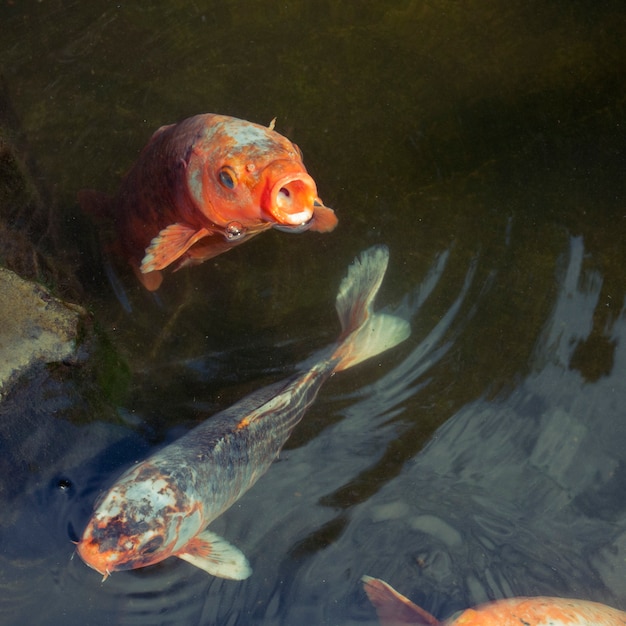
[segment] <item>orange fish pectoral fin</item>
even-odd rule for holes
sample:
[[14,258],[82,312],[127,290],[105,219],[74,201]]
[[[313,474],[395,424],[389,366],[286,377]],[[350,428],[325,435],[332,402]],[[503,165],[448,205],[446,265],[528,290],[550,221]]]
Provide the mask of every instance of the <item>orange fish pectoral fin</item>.
[[413,603],[382,580],[363,575],[362,580],[366,594],[375,608],[382,626],[399,626],[403,624],[410,625],[440,626],[441,622],[429,613]]
[[176,556],[188,562],[214,576],[234,580],[242,580],[248,578],[252,572],[251,568],[245,556],[241,551],[213,532],[205,530],[188,542]]
[[[139,267],[133,263],[132,266],[134,273],[142,285],[149,291],[157,291],[163,280],[163,275],[161,271],[157,270],[144,273],[141,272]],[[128,309],[122,301],[123,306],[129,310],[130,304],[128,304]]]
[[189,248],[202,238],[212,235],[213,231],[203,228],[198,230],[184,224],[175,223],[160,231],[158,235],[153,239],[146,250],[139,269],[141,273],[145,274],[165,268],[182,256]]
[[320,232],[330,232],[337,226],[338,220],[333,210],[316,201],[314,205],[314,211],[309,230]]

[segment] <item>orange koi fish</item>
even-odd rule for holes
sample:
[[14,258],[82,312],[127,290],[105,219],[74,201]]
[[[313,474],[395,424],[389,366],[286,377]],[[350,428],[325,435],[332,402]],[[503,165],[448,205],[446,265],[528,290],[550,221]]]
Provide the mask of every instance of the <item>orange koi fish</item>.
[[157,130],[122,183],[117,196],[112,198],[91,190],[79,192],[79,201],[84,210],[111,221],[115,232],[114,251],[129,261],[143,285],[150,290],[157,290],[162,281],[161,270],[175,263],[177,269],[202,262],[231,249],[261,232],[273,227],[292,232],[307,230],[326,232],[335,229],[337,219],[333,211],[323,205],[317,194],[316,184],[305,168],[299,148],[273,129],[273,123],[266,127],[224,115],[202,114]]
[[403,341],[410,333],[409,324],[401,318],[372,312],[372,303],[382,281],[388,261],[388,249],[382,245],[367,250],[351,266],[339,289],[336,305],[342,328],[338,343],[331,353],[301,375],[266,387],[246,397],[228,409],[217,414],[142,462],[129,468],[101,498],[77,546],[78,553],[85,563],[106,577],[114,571],[138,568],[157,563],[171,556],[177,556],[216,576],[233,579],[244,579],[252,573],[245,556],[236,548],[206,529],[207,525],[230,507],[267,471],[293,430],[315,399],[322,385],[334,372],[346,369]]
[[451,619],[441,622],[380,579],[363,576],[364,588],[377,613],[382,626],[416,626],[420,625],[435,626],[603,626],[626,626],[626,613],[599,603],[581,600],[549,597],[523,597],[499,600],[466,610]]

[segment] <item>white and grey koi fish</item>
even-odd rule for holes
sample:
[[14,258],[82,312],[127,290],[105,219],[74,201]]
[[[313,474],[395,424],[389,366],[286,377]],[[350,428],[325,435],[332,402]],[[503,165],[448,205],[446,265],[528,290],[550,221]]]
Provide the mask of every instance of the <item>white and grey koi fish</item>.
[[139,568],[157,563],[171,556],[177,556],[216,576],[238,580],[244,579],[252,573],[247,560],[239,550],[206,529],[207,525],[229,508],[267,471],[297,424],[314,401],[322,385],[334,372],[346,369],[400,343],[410,334],[409,322],[394,316],[373,312],[372,304],[388,265],[388,249],[384,246],[376,246],[364,252],[350,267],[339,289],[335,304],[343,330],[332,354],[318,362],[303,374],[269,386],[249,395],[231,407],[215,415],[177,440],[126,471],[99,501],[76,549],[84,562],[107,578],[113,571]]

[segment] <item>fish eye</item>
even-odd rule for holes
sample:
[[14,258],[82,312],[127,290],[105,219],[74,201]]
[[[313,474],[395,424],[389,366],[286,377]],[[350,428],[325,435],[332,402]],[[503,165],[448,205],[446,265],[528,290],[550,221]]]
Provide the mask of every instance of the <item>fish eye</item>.
[[221,184],[225,187],[229,189],[234,189],[236,182],[236,176],[231,167],[223,167],[218,174],[218,178]]

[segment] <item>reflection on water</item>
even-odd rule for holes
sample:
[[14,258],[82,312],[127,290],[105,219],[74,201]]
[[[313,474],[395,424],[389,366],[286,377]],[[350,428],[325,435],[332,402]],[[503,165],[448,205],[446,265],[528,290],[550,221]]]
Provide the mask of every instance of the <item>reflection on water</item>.
[[[626,374],[626,354],[623,348],[626,320],[623,308],[606,335],[617,347],[612,373],[591,386],[582,384],[580,373],[569,366],[578,342],[588,335],[602,283],[597,273],[581,270],[584,252],[582,239],[572,238],[567,269],[560,281],[560,290],[554,310],[536,347],[535,369],[509,394],[494,401],[478,400],[464,407],[436,432],[427,446],[414,458],[406,459],[401,474],[358,508],[342,538],[328,549],[323,561],[313,566],[311,576],[319,575],[332,562],[344,562],[344,572],[364,567],[380,576],[401,582],[427,610],[444,617],[459,609],[498,597],[539,594],[589,597],[624,607],[622,576],[624,572],[623,534],[626,529],[626,511],[623,504],[624,426],[615,420],[624,401],[623,379]],[[359,544],[358,554],[350,553]]]
[[[0,5],[2,73],[43,189],[48,189],[57,228],[87,290],[87,301],[109,345],[92,373],[38,375],[0,406],[0,624],[376,624],[358,581],[363,573],[382,578],[439,617],[489,598],[523,594],[573,595],[625,608],[624,426],[625,316],[624,38],[621,3],[395,1],[362,3],[284,2],[268,11],[266,2],[116,4],[97,2],[15,2]],[[249,555],[255,574],[241,583],[214,579],[176,559],[136,572],[117,573],[104,583],[71,553],[97,496],[123,468],[254,389],[284,377],[337,334],[332,302],[338,282],[354,254],[377,242],[389,244],[392,262],[379,300],[411,316],[413,333],[407,344],[330,382],[273,467],[242,500],[211,526]],[[277,129],[300,145],[324,200],[337,211],[340,226],[329,236],[270,234],[208,264],[170,277],[155,300],[126,275],[119,275],[133,309],[131,316],[116,302],[97,254],[93,226],[82,217],[73,198],[84,186],[111,191],[153,131],[162,124],[210,110],[265,123],[278,116]]]
[[[15,512],[3,522],[2,583],[12,599],[1,606],[8,624],[31,618],[33,575],[38,584],[38,598],[47,597],[47,615],[27,623],[68,623],[171,624],[256,623],[363,623],[371,617],[369,605],[359,593],[358,579],[363,571],[394,581],[430,611],[442,617],[471,604],[502,596],[542,594],[587,597],[613,604],[620,604],[626,522],[622,495],[625,433],[615,419],[625,391],[619,383],[626,371],[623,343],[626,319],[621,312],[606,334],[616,347],[612,372],[590,385],[570,363],[579,343],[589,334],[602,283],[599,273],[583,269],[583,239],[572,237],[559,278],[559,293],[535,347],[531,372],[511,391],[493,400],[479,399],[464,406],[430,437],[415,438],[409,406],[433,385],[432,372],[472,323],[476,307],[465,302],[476,273],[470,268],[462,288],[434,329],[420,329],[420,314],[446,273],[448,254],[441,255],[420,287],[406,297],[399,309],[413,314],[414,333],[422,335],[403,356],[397,352],[368,367],[342,389],[338,378],[305,421],[315,432],[284,453],[269,473],[211,528],[230,536],[250,555],[255,575],[240,583],[214,579],[175,559],[144,570],[115,574],[104,584],[77,559],[69,560],[72,550],[69,542],[84,525],[96,494],[130,461],[145,456],[148,448],[125,427],[76,426],[57,420],[63,404],[50,388],[26,417],[37,420],[37,428],[23,422],[24,411],[8,404],[3,412],[3,457],[8,465],[28,457],[46,462],[16,475],[13,493],[4,488]],[[341,415],[341,419],[320,429],[326,414]],[[381,372],[349,392],[357,379]]]

